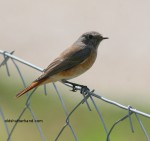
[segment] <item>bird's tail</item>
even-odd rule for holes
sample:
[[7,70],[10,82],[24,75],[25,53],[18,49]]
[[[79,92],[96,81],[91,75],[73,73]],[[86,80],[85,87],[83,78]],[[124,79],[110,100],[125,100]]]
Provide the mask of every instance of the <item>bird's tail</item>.
[[20,92],[16,95],[17,98],[21,96],[30,90],[40,85],[42,82],[38,81],[35,81],[33,82],[26,88]]

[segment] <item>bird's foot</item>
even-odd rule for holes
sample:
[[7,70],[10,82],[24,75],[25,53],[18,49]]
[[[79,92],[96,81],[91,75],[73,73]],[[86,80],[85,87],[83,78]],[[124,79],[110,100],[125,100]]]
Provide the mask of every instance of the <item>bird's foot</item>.
[[80,91],[81,94],[87,94],[88,90],[89,92],[90,90],[87,86],[78,84],[65,80],[62,81],[62,82],[67,84],[67,83],[72,85],[72,90],[71,91],[75,92],[80,89],[77,88],[80,87],[81,88]]
[[83,94],[87,94],[90,90],[87,86],[81,85],[81,88],[80,93]]

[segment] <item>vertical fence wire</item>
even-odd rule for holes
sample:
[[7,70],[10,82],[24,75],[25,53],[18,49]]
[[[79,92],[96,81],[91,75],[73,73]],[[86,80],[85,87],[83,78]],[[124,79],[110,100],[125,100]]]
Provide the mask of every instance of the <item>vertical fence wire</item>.
[[[0,117],[1,117],[3,122],[8,136],[10,135],[10,133],[7,123],[5,121],[5,117],[1,107],[0,108]],[[8,141],[13,141],[11,139]]]
[[[110,141],[110,135],[116,125],[120,124],[119,123],[127,118],[129,119],[129,121],[132,133],[134,131],[132,123],[131,115],[135,114],[137,120],[144,134],[147,141],[150,141],[149,135],[148,134],[142,122],[139,117],[139,115],[149,118],[150,118],[150,114],[148,114],[133,108],[130,106],[125,106],[121,104],[111,100],[105,98],[101,96],[94,93],[94,91],[92,91],[88,90],[85,94],[83,98],[72,110],[73,111],[68,112],[64,101],[55,83],[53,83],[53,86],[57,94],[61,104],[64,110],[64,113],[66,117],[65,125],[61,128],[59,133],[56,136],[55,141],[57,141],[63,133],[65,128],[68,126],[72,134],[75,141],[78,141],[78,139],[73,127],[72,126],[70,122],[70,116],[74,115],[73,114],[78,108],[81,104],[86,103],[87,106],[90,111],[91,109],[87,101],[87,99],[91,98],[90,99],[94,106],[95,110],[96,110],[102,124],[105,132],[106,134],[106,141]],[[108,129],[105,122],[99,107],[97,105],[94,99],[93,98],[104,101],[104,102],[128,111],[128,114],[124,116],[114,123],[110,129],[108,131]],[[17,61],[30,67],[39,71],[43,72],[43,69],[36,66],[28,62],[13,55],[14,51],[13,51],[9,53],[5,51],[0,50],[0,54],[2,54],[4,58],[5,59],[1,62],[0,63],[0,67],[4,65],[6,66],[6,71],[8,76],[10,76],[10,73],[9,68],[7,62],[11,59],[22,81],[24,87],[26,87],[26,83],[22,74],[16,62]],[[36,116],[30,104],[30,100],[32,96],[36,89],[35,89],[29,94],[31,95],[27,94],[27,98],[25,104],[25,106],[20,113],[17,119],[19,121],[26,111],[28,109],[31,115],[34,120],[37,120]],[[15,131],[16,125],[17,127],[18,122],[15,122],[15,123],[12,128],[13,129],[9,129],[6,122],[5,121],[5,117],[1,107],[0,109],[0,117],[4,123],[5,128],[8,135],[7,141],[12,141],[11,137],[12,135]],[[37,122],[35,122],[37,129],[39,132],[42,141],[46,141],[44,134],[41,127],[40,126]],[[44,93],[47,94],[46,85],[44,85]],[[73,89],[80,90],[81,92],[82,87],[76,87]],[[64,84],[68,86],[69,87],[74,87],[73,85],[66,83]]]

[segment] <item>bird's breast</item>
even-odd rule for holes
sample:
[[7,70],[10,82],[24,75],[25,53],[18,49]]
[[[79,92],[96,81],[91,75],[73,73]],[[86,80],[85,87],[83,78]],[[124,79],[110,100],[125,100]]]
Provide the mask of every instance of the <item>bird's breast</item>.
[[56,77],[60,78],[61,76],[61,79],[70,79],[76,77],[80,75],[86,71],[90,68],[91,68],[91,67],[94,63],[96,59],[97,55],[97,51],[93,50],[95,51],[92,51],[89,57],[79,64],[67,70],[65,70],[59,73],[59,75],[58,73]]

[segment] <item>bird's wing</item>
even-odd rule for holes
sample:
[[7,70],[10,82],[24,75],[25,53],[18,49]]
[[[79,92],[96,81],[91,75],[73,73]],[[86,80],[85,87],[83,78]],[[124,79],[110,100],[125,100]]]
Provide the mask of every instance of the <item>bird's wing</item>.
[[39,81],[47,78],[48,77],[49,77],[62,71],[67,70],[79,64],[88,58],[91,52],[91,49],[87,47],[81,47],[77,46],[79,47],[74,47],[73,50],[67,51],[69,50],[64,51],[60,56],[60,57],[57,58],[45,69],[43,74],[37,79],[34,81]]

